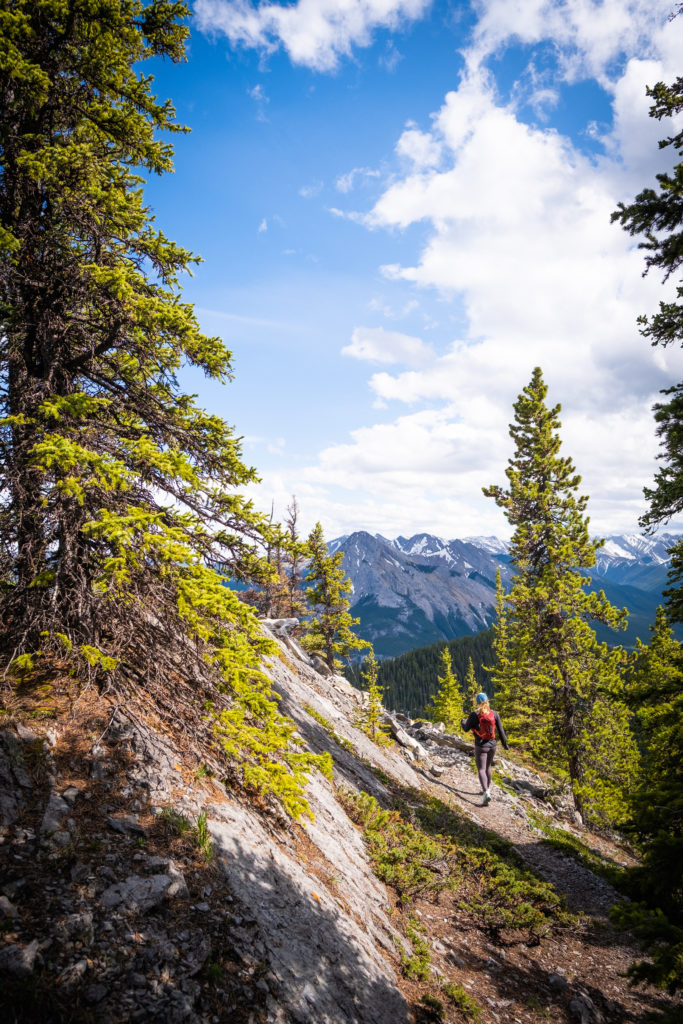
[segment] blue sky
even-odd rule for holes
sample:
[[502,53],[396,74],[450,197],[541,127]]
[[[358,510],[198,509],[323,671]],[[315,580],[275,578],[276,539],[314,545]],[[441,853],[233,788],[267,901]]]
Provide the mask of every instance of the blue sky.
[[649,118],[644,85],[682,73],[683,17],[669,21],[670,0],[477,0],[473,3],[417,0],[306,0],[256,5],[244,0],[196,0],[186,65],[153,64],[157,93],[170,97],[192,134],[176,138],[175,174],[148,182],[147,199],[165,233],[202,255],[204,262],[183,286],[206,332],[221,335],[234,355],[235,381],[222,388],[188,372],[182,382],[243,435],[245,457],[263,477],[254,500],[280,517],[295,493],[307,528],[320,518],[329,537],[363,528],[392,536],[425,530],[449,537],[508,532],[505,520],[480,487],[504,480],[513,401],[539,363],[550,387],[549,401],[562,403],[563,443],[583,477],[594,528],[602,534],[635,531],[657,451],[650,408],[659,390],[681,376],[680,352],[653,350],[637,333],[636,316],[655,308],[664,291],[656,277],[642,278],[642,254],[609,217],[619,200],[628,201],[672,159],[656,147],[663,128]]

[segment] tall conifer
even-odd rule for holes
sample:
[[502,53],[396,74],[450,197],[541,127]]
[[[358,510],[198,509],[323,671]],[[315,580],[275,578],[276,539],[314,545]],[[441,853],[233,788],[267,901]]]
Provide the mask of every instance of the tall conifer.
[[437,679],[437,690],[430,703],[425,710],[430,719],[435,722],[442,722],[448,731],[452,732],[458,730],[463,716],[463,699],[459,684],[452,670],[451,656],[449,648],[445,646],[441,654],[441,674]]
[[352,583],[346,576],[341,564],[344,556],[341,550],[330,556],[319,521],[309,535],[308,542],[310,560],[306,579],[308,583],[307,598],[313,614],[307,624],[302,643],[305,649],[322,657],[330,669],[337,670],[343,666],[339,658],[346,658],[353,650],[361,650],[371,646],[368,642],[359,638],[353,631],[353,627],[359,624],[360,620],[351,616],[348,610],[350,606],[347,596],[352,591]]
[[360,727],[374,740],[386,740],[386,729],[382,725],[382,718],[384,711],[382,702],[383,698],[383,692],[378,682],[378,665],[372,647],[364,662],[361,676],[366,695],[364,703],[360,710],[359,717]]
[[[620,795],[633,776],[636,754],[622,698],[623,652],[598,642],[589,621],[598,620],[616,629],[624,624],[627,612],[614,609],[602,592],[589,594],[587,570],[594,565],[598,542],[589,539],[586,496],[577,496],[580,479],[571,460],[560,455],[559,407],[546,407],[547,388],[538,367],[514,405],[515,419],[509,430],[516,448],[506,470],[508,488],[493,486],[483,489],[504,511],[514,530],[509,551],[516,570],[504,617],[504,633],[497,636],[498,673],[504,699],[519,718],[514,730],[522,730],[526,700],[528,744],[537,760],[569,777],[576,809],[589,818],[600,821],[618,820],[624,811]],[[617,749],[624,751],[621,758],[614,757]]]
[[[55,657],[122,696],[126,705],[135,697],[175,723],[177,705],[194,720],[188,734],[218,730],[223,750],[243,764],[243,777],[263,791],[274,790],[292,811],[301,810],[301,779],[307,756],[291,751],[293,724],[279,714],[259,658],[269,648],[252,612],[211,566],[225,566],[233,580],[269,576],[255,545],[268,536],[267,524],[239,493],[256,475],[243,461],[239,441],[224,420],[203,411],[178,385],[179,370],[189,364],[219,382],[231,379],[231,356],[220,339],[203,335],[191,306],[182,301],[178,280],[198,259],[158,231],[143,200],[143,176],[172,170],[172,148],[158,133],[182,131],[169,101],[158,101],[140,65],[149,58],[183,61],[188,7],[174,0],[13,0],[0,8],[0,549],[0,651],[24,672],[34,660]],[[217,699],[207,723],[205,700]]]
[[468,661],[464,684],[464,691],[463,704],[465,713],[469,713],[475,706],[477,694],[481,689],[476,677],[471,655]]

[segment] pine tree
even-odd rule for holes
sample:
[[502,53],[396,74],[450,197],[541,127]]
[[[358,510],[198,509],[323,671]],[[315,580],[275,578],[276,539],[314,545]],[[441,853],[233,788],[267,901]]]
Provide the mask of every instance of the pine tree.
[[[598,543],[589,538],[585,496],[576,496],[580,481],[571,460],[560,456],[559,406],[548,408],[544,402],[548,391],[538,367],[514,406],[515,420],[509,429],[516,448],[507,468],[508,489],[495,486],[483,489],[504,511],[514,530],[509,551],[516,570],[503,621],[505,633],[497,633],[497,672],[505,702],[522,716],[521,700],[527,701],[529,745],[539,762],[569,778],[576,810],[595,821],[618,821],[623,812],[623,791],[633,776],[637,756],[622,699],[624,652],[599,643],[589,621],[598,620],[616,629],[623,624],[627,613],[611,606],[602,591],[594,595],[586,592],[591,579],[585,574],[594,564]],[[620,759],[613,754],[618,749],[624,753]]]
[[384,711],[382,702],[383,694],[378,682],[378,665],[372,649],[365,659],[361,675],[366,693],[366,698],[359,714],[359,725],[374,741],[381,741],[385,736],[386,729],[382,726],[382,718]]
[[[681,775],[681,739],[683,731],[682,671],[681,652],[669,630],[664,614],[658,613],[649,648],[640,648],[632,696],[637,708],[643,744],[644,769],[632,803],[633,828],[640,841],[645,861],[639,888],[650,908],[634,906],[618,910],[619,923],[632,926],[648,949],[651,960],[635,965],[630,972],[634,980],[644,980],[673,992],[683,990],[683,886],[680,860],[683,806],[683,779]],[[675,300],[660,302],[659,311],[650,318],[640,316],[641,333],[655,345],[683,344],[683,280],[680,276],[683,254],[683,130],[660,140],[660,149],[672,148],[678,160],[670,172],[657,175],[658,188],[645,188],[630,205],[620,204],[612,216],[633,236],[642,236],[640,246],[645,252],[645,273],[654,268],[662,273],[665,281],[673,274],[679,275]],[[683,510],[683,383],[679,381],[662,392],[665,400],[653,407],[660,444],[660,464],[652,487],[644,490],[650,507],[639,522],[650,532]],[[683,541],[678,540],[670,550],[669,586],[664,593],[670,620],[683,623]],[[672,118],[683,110],[683,77],[668,85],[661,82],[646,91],[653,100],[649,115],[659,120]],[[677,1008],[667,1019],[681,1020]]]
[[445,726],[447,731],[452,732],[459,730],[461,721],[463,717],[463,699],[459,684],[452,670],[450,650],[446,646],[441,653],[441,674],[437,681],[438,687],[430,705],[426,709],[426,713],[433,722],[442,722]]
[[478,684],[471,655],[468,659],[468,664],[464,684],[464,695],[463,702],[465,713],[467,713],[475,707],[477,694],[481,691],[481,686]]
[[287,542],[285,556],[285,561],[287,577],[287,608],[285,614],[289,617],[301,618],[305,614],[306,608],[306,598],[303,588],[303,579],[304,565],[309,553],[308,544],[301,539],[298,526],[299,508],[295,495],[287,508],[285,520],[285,527],[287,534]]
[[[243,461],[239,441],[224,421],[205,412],[178,387],[177,372],[187,363],[220,382],[231,379],[231,356],[220,339],[202,335],[192,308],[180,296],[179,279],[198,259],[157,230],[143,199],[143,176],[172,170],[172,147],[157,135],[182,131],[170,102],[159,102],[138,66],[150,57],[183,60],[188,7],[172,0],[14,0],[0,10],[0,487],[0,612],[2,652],[19,667],[56,657],[120,696],[122,703],[137,699],[173,721],[177,705],[195,719],[191,732],[216,728],[225,754],[242,762],[243,776],[263,791],[275,791],[290,809],[301,808],[301,780],[306,756],[292,749],[293,724],[279,714],[259,659],[269,648],[251,612],[211,566],[225,566],[233,580],[268,577],[256,545],[268,537],[267,524],[239,493],[256,475]],[[203,702],[218,689],[224,693],[207,719]]]
[[683,719],[683,647],[674,637],[664,610],[659,607],[648,646],[639,642],[628,693],[629,704],[636,710],[642,762],[638,782],[630,794],[631,819],[628,828],[643,853],[642,866],[632,872],[634,903],[615,909],[614,916],[621,926],[629,927],[650,946],[650,959],[633,966],[629,972],[634,981],[644,981],[675,992],[683,989],[683,734],[679,724]]
[[510,745],[527,754],[533,762],[542,763],[546,756],[547,734],[549,727],[549,716],[543,689],[543,677],[535,675],[529,662],[524,630],[510,629],[508,620],[510,614],[500,572],[496,572],[496,616],[493,626],[493,662],[485,670],[491,674],[492,689],[495,695],[496,708],[504,721]]
[[[645,273],[654,268],[662,273],[665,282],[673,274],[678,274],[683,264],[683,163],[683,129],[660,141],[660,149],[673,148],[679,160],[670,172],[657,175],[658,188],[646,187],[629,206],[621,202],[611,218],[620,223],[630,235],[645,237],[639,245],[645,252]],[[679,382],[661,392],[665,399],[654,407],[657,433],[661,440],[660,461],[653,487],[644,489],[650,508],[641,518],[640,525],[651,531],[683,510],[683,382]],[[640,316],[641,334],[657,346],[683,345],[683,279],[679,277],[675,301],[660,301],[659,311],[651,317]],[[683,110],[683,77],[668,85],[661,82],[646,91],[653,101],[649,115],[659,120],[673,118]],[[666,593],[669,615],[672,621],[683,621],[683,541],[678,540],[671,549],[673,557],[669,578],[670,586]]]
[[361,621],[352,617],[348,611],[350,604],[346,597],[351,591],[352,585],[342,569],[343,551],[329,556],[321,525],[318,521],[308,538],[310,560],[306,579],[309,584],[307,595],[313,616],[307,623],[302,645],[308,652],[320,655],[331,670],[339,670],[343,666],[339,658],[348,657],[352,651],[371,647],[369,643],[356,636],[352,629]]

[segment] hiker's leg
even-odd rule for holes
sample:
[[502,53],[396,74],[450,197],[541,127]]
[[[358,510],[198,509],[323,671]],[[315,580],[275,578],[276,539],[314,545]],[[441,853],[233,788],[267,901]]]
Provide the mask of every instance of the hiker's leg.
[[486,750],[482,750],[475,745],[475,759],[480,785],[483,793],[487,788],[487,756],[488,752]]
[[487,784],[485,788],[488,792],[492,784],[492,769],[495,753],[495,748],[487,751],[486,770],[486,774]]

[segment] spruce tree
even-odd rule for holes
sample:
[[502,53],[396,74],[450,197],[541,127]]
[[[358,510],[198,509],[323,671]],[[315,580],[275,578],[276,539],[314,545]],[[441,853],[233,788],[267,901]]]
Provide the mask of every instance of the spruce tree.
[[299,809],[304,756],[292,750],[293,724],[279,714],[259,659],[269,649],[252,612],[211,566],[225,566],[233,580],[269,575],[255,546],[268,536],[267,525],[240,493],[256,476],[243,461],[238,438],[221,418],[206,413],[178,386],[177,373],[187,363],[220,382],[231,379],[231,355],[219,339],[203,335],[191,306],[182,301],[178,280],[198,259],[157,230],[143,199],[143,176],[172,170],[172,147],[158,134],[183,132],[168,101],[158,101],[140,65],[150,57],[183,61],[188,7],[172,0],[14,0],[0,9],[0,610],[2,651],[19,671],[56,657],[78,676],[93,678],[128,707],[134,701],[175,723],[179,707],[195,721],[189,733],[219,732],[223,751],[243,764],[244,777],[264,791],[275,791],[292,810]]
[[468,662],[464,684],[464,692],[463,703],[465,714],[467,714],[476,706],[476,696],[481,691],[481,687],[478,682],[475,673],[472,657],[470,655]]
[[425,710],[430,719],[435,722],[442,722],[445,726],[447,731],[452,732],[459,730],[461,721],[463,717],[463,699],[459,684],[452,670],[451,655],[448,647],[444,647],[441,656],[441,675],[437,677],[437,690],[430,703]]
[[371,646],[368,642],[359,638],[352,630],[361,621],[352,617],[348,611],[350,604],[346,596],[352,589],[351,581],[347,578],[341,565],[344,556],[342,550],[329,556],[321,525],[318,521],[308,537],[310,559],[306,579],[308,584],[307,597],[313,615],[306,625],[302,645],[307,651],[321,656],[331,670],[341,670],[342,662],[338,659],[347,657],[355,650],[361,650]]
[[496,570],[496,617],[494,621],[492,646],[493,654],[492,664],[484,669],[491,674],[492,689],[495,695],[496,707],[504,722],[510,745],[529,756],[532,761],[543,763],[546,755],[546,737],[549,726],[549,716],[543,691],[544,681],[532,671],[525,645],[525,634],[523,630],[510,629],[506,595],[502,583],[501,572]]
[[674,637],[664,610],[659,607],[648,646],[639,642],[628,692],[629,702],[636,712],[642,762],[638,782],[630,794],[631,819],[627,827],[643,854],[642,866],[632,872],[634,903],[615,909],[614,916],[620,925],[630,927],[650,948],[650,959],[633,966],[629,972],[634,981],[644,981],[675,992],[683,989],[683,732],[680,727],[683,716],[683,647]]
[[[651,909],[632,907],[619,912],[621,923],[631,923],[643,940],[651,959],[632,968],[633,980],[645,980],[675,992],[683,989],[683,907],[681,865],[683,781],[680,770],[681,740],[683,733],[683,704],[681,700],[681,652],[672,637],[662,613],[658,614],[649,648],[639,650],[638,666],[632,696],[637,706],[643,742],[644,770],[632,805],[633,826],[645,856],[640,888]],[[683,345],[683,129],[661,139],[659,147],[674,153],[676,162],[669,172],[657,175],[657,187],[647,187],[628,205],[621,203],[613,216],[631,235],[643,238],[639,245],[645,252],[645,274],[653,268],[666,279],[676,276],[676,298],[660,302],[658,313],[651,317],[640,316],[641,333],[655,346]],[[661,442],[658,467],[652,487],[644,488],[649,507],[639,522],[650,532],[683,510],[683,382],[678,381],[662,392],[663,400],[654,407],[657,433]],[[649,115],[667,124],[683,110],[683,78],[679,77],[671,84],[659,83],[646,91],[653,100]],[[678,540],[670,550],[669,586],[664,593],[670,621],[683,623],[683,540]],[[681,1019],[678,1009],[668,1019]]]
[[287,607],[285,614],[289,617],[301,618],[305,614],[306,606],[306,598],[303,588],[303,578],[305,561],[309,553],[307,544],[301,537],[298,524],[299,508],[296,497],[292,495],[292,501],[287,507],[285,521],[285,527],[287,538],[285,554]]
[[378,682],[378,665],[372,649],[365,659],[361,676],[366,696],[364,703],[359,713],[359,725],[373,740],[377,741],[383,739],[386,731],[382,724],[382,718],[384,711],[382,702],[383,694]]
[[508,488],[493,486],[483,489],[504,511],[514,530],[509,551],[515,572],[506,604],[504,641],[498,633],[498,671],[504,690],[507,673],[511,706],[523,716],[522,700],[527,702],[529,743],[538,762],[569,778],[576,809],[587,818],[606,823],[623,817],[623,792],[633,777],[637,756],[623,701],[623,651],[598,642],[589,622],[596,619],[616,629],[624,624],[627,613],[613,607],[602,592],[589,594],[587,570],[593,566],[599,542],[589,539],[586,496],[577,496],[580,480],[571,459],[560,456],[559,407],[547,408],[545,401],[548,390],[538,367],[514,406],[515,418],[510,430],[516,448],[506,470]]
[[[672,148],[678,159],[671,171],[657,175],[657,188],[647,187],[629,204],[620,203],[612,218],[620,223],[630,235],[643,237],[638,246],[645,251],[645,274],[653,268],[661,273],[665,282],[674,274],[678,277],[675,299],[660,302],[659,311],[651,317],[639,316],[642,334],[654,346],[683,345],[683,279],[680,274],[683,261],[683,129],[659,141],[660,149]],[[683,382],[678,382],[661,392],[665,399],[654,407],[657,433],[661,440],[660,463],[653,486],[644,488],[650,509],[641,517],[640,524],[650,532],[683,510]],[[661,82],[646,91],[653,100],[649,116],[666,122],[683,111],[683,77],[668,85]],[[665,593],[671,621],[683,621],[683,541],[678,540],[671,549],[670,587]]]

